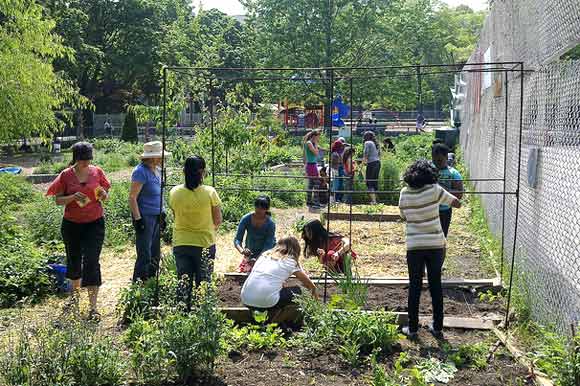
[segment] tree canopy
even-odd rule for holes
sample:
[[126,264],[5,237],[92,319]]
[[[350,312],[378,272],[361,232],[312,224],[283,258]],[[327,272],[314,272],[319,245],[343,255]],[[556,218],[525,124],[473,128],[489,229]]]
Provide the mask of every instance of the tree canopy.
[[58,59],[72,57],[73,52],[62,44],[63,38],[54,33],[55,23],[43,17],[43,8],[33,1],[8,0],[0,2],[0,117],[0,141],[9,141],[33,134],[48,137],[64,125],[64,121],[56,116],[57,111],[62,119],[68,114],[61,109],[86,105],[84,99],[78,95],[74,86],[53,69],[52,63]]
[[[242,0],[248,11],[244,24],[214,9],[194,9],[190,0],[7,0],[0,3],[0,78],[3,91],[0,96],[0,110],[3,114],[0,135],[4,139],[33,134],[49,134],[62,126],[62,121],[55,117],[55,111],[85,112],[83,120],[78,113],[76,125],[90,120],[91,114],[87,114],[90,100],[98,113],[125,112],[130,105],[158,106],[162,103],[162,66],[245,67],[306,67],[408,65],[431,63],[453,63],[465,61],[474,47],[485,14],[463,7],[451,8],[433,0]],[[226,81],[214,82],[216,100],[221,104],[241,103],[247,106],[282,101],[311,104],[327,103],[336,93],[348,94],[348,84],[340,79],[334,82],[334,95],[330,94],[330,73],[302,71],[282,74],[288,80],[278,82]],[[390,78],[355,80],[354,105],[385,107],[395,110],[415,108],[416,75],[411,71],[405,74],[392,73]],[[176,74],[170,80],[172,100],[176,106],[188,99],[195,99],[200,105],[209,98],[206,79]],[[424,103],[434,103],[438,109],[448,103],[451,76],[423,75]],[[349,76],[344,72],[335,76]]]

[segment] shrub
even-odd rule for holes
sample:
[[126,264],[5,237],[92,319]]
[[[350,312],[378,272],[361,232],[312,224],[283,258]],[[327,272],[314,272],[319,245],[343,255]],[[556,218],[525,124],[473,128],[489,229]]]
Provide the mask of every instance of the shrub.
[[0,173],[0,211],[10,211],[13,206],[16,205],[21,204],[29,200],[34,194],[34,192],[31,184],[26,181],[22,176],[15,176],[5,173]]
[[113,386],[122,385],[125,372],[124,362],[120,353],[110,339],[97,334],[92,326],[75,320],[67,320],[66,326],[52,323],[29,330],[24,327],[19,331],[16,337],[10,337],[2,348],[0,359],[0,379],[3,385],[12,386],[20,385],[35,386],[55,385],[70,386]]
[[50,247],[53,249],[63,250],[64,248],[60,231],[63,214],[63,207],[56,205],[52,197],[45,197],[38,195],[23,207],[22,215],[25,225],[29,232],[32,239],[38,245],[45,247]]
[[128,109],[127,113],[126,113],[122,129],[122,137],[121,135],[122,140],[132,142],[138,142],[137,122],[135,113],[132,109]]
[[353,365],[359,362],[354,358],[370,354],[378,349],[389,352],[401,337],[393,314],[382,311],[373,312],[332,310],[328,305],[321,304],[305,293],[298,297],[297,301],[301,308],[304,316],[304,329],[296,336],[302,346],[314,351],[320,351],[338,347],[338,351],[349,364]]
[[434,136],[431,132],[426,134],[416,135],[401,135],[395,139],[396,158],[399,164],[400,169],[404,170],[413,162],[419,159],[431,159],[431,149]]
[[[126,288],[122,289],[117,306],[117,312],[121,319],[125,323],[131,323],[135,320],[146,320],[151,318],[160,310],[155,307],[174,309],[178,306],[177,296],[178,282],[176,274],[166,274],[164,273],[159,275],[159,287],[157,291],[157,282],[156,278],[152,278],[143,283],[135,283]],[[158,299],[156,299],[156,290],[157,292]],[[159,300],[157,305],[156,300]]]
[[50,162],[44,161],[34,168],[33,174],[58,174],[68,167],[69,163],[68,161],[54,162]]
[[18,225],[15,218],[0,213],[0,257],[0,307],[8,307],[23,299],[33,302],[38,300],[43,296],[51,291],[52,283],[47,272],[47,259],[33,243],[25,232],[22,226]]
[[157,384],[160,380],[156,372],[168,374],[171,380],[186,384],[195,378],[209,374],[213,371],[215,361],[224,351],[223,338],[226,333],[227,323],[224,315],[217,310],[217,290],[215,286],[204,282],[195,292],[192,311],[188,313],[171,313],[158,320],[153,320],[146,322],[140,321],[130,327],[125,336],[125,341],[131,350],[131,361],[135,373],[150,378],[138,380],[142,384]]

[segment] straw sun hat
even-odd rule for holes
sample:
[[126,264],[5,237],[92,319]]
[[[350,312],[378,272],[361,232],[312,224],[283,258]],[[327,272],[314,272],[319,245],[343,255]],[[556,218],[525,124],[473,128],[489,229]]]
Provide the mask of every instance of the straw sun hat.
[[158,141],[154,141],[152,142],[148,142],[143,145],[143,154],[141,154],[141,159],[156,158],[161,158],[163,153],[167,157],[172,154],[167,151],[163,152],[163,146],[162,142]]

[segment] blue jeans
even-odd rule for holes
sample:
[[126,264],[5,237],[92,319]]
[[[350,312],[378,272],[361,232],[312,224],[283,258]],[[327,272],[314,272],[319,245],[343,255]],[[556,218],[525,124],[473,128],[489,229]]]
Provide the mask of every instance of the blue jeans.
[[142,215],[142,218],[145,224],[145,230],[136,233],[136,243],[137,259],[135,263],[133,278],[133,282],[140,280],[145,281],[151,277],[155,277],[158,269],[159,269],[160,254],[160,240],[159,217],[158,215]]
[[337,193],[340,191],[344,190],[344,180],[340,177],[344,177],[344,168],[341,166],[339,166],[338,171],[338,177],[340,178],[335,178],[333,181],[333,190],[335,193],[335,200],[338,202],[342,201],[343,195],[343,193]]

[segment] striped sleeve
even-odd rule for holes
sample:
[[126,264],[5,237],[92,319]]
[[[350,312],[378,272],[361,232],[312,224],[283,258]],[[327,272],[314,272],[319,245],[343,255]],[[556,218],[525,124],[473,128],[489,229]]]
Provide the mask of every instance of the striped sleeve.
[[439,185],[435,185],[437,194],[438,196],[438,202],[441,204],[448,205],[450,206],[456,199],[456,197],[452,195],[452,194],[448,192]]

